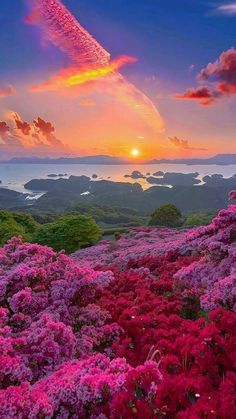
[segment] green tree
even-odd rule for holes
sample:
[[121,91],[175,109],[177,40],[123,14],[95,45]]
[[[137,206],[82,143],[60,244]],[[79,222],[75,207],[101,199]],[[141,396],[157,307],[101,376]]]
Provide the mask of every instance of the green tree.
[[95,244],[101,236],[101,231],[94,220],[90,217],[84,216],[83,215],[75,216],[71,215],[62,217],[56,222],[44,225],[39,228],[33,237],[33,241],[53,248],[54,250],[59,251],[63,249],[68,253],[71,253],[79,249]]
[[211,221],[213,217],[213,214],[211,215],[195,214],[191,214],[193,215],[189,215],[186,219],[184,225],[190,227],[205,225],[208,225]]
[[182,215],[180,211],[175,205],[171,204],[167,204],[162,206],[157,209],[151,214],[151,218],[149,224],[150,225],[156,225],[169,227],[173,227],[179,225]]
[[35,233],[38,228],[38,224],[31,215],[21,212],[13,212],[12,215],[13,218],[19,226],[23,227],[24,230],[26,235],[30,236]]
[[0,210],[0,245],[4,245],[11,237],[20,235],[24,237],[25,233],[25,231],[23,227],[15,221],[12,215],[12,214],[7,211],[3,210]]

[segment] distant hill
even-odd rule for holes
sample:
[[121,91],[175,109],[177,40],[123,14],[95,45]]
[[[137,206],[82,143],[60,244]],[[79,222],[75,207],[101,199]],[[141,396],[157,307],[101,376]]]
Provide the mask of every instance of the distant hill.
[[[16,164],[88,164],[95,165],[93,164],[106,165],[111,165],[124,164],[127,162],[121,158],[103,155],[98,155],[96,156],[74,157],[68,157],[52,158],[44,157],[46,158],[32,157],[16,157],[11,159],[7,161],[7,163]],[[6,163],[6,161],[1,160],[0,163]]]
[[[129,161],[118,157],[106,155],[94,155],[96,156],[72,157],[67,157],[51,158],[47,157],[43,158],[35,157],[16,157],[9,160],[0,160],[0,163],[23,164],[81,164],[92,165],[96,164],[101,165],[112,165],[131,164],[135,163],[133,161]],[[188,159],[190,158],[174,159],[154,159],[141,162],[138,164],[176,164],[199,165],[227,165],[236,164],[236,154],[218,154],[214,156],[209,158],[196,158]]]
[[196,158],[190,159],[186,158],[180,159],[154,159],[150,161],[149,160],[149,164],[177,164],[198,165],[227,165],[236,164],[236,154],[218,154],[212,157],[203,159],[204,158]]

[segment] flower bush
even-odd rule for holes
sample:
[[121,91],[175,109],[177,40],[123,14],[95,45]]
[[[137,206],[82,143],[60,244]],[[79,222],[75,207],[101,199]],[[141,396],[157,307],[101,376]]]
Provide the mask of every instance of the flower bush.
[[[0,251],[0,417],[29,419],[54,418],[129,419],[133,418],[204,419],[235,419],[236,413],[236,206],[232,205],[221,211],[210,225],[189,230],[175,230],[147,228],[134,229],[115,242],[104,241],[96,246],[77,252],[71,257],[40,245],[23,243],[20,238],[12,238]],[[229,197],[236,198],[235,191]]]

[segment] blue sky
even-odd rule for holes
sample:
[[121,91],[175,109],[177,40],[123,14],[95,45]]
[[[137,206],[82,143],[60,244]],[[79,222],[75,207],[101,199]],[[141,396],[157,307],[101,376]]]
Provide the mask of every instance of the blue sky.
[[[85,27],[115,56],[122,54],[129,54],[138,57],[140,62],[136,68],[137,72],[157,72],[162,77],[176,79],[182,82],[186,77],[185,71],[188,66],[195,63],[199,69],[210,60],[218,56],[220,52],[234,45],[235,33],[235,18],[210,14],[213,8],[208,1],[194,0],[96,0],[65,0],[64,2]],[[23,24],[23,19],[26,12],[25,2],[21,0],[12,0],[8,2],[2,2],[0,8],[0,27],[1,77],[16,73],[15,65],[22,72],[37,69],[39,65],[51,68],[52,64],[59,62],[60,53],[54,53],[53,58],[40,48],[38,31]]]
[[[63,0],[65,4],[93,36],[115,57],[125,53],[138,58],[138,63],[123,69],[122,73],[126,75],[149,95],[158,107],[166,123],[166,131],[161,140],[174,135],[186,138],[201,146],[212,137],[217,144],[216,148],[220,150],[223,135],[226,139],[227,149],[232,151],[234,147],[235,129],[234,117],[236,99],[232,98],[210,109],[201,109],[197,103],[189,103],[174,100],[170,97],[175,93],[180,92],[196,85],[196,74],[210,62],[214,62],[223,51],[236,46],[236,16],[222,15],[213,11],[223,3],[196,0],[69,0]],[[17,111],[27,117],[31,117],[29,102],[32,106],[32,112],[36,112],[40,103],[39,99],[31,99],[21,90],[34,80],[45,79],[53,72],[66,65],[68,59],[53,46],[42,47],[40,31],[34,27],[24,24],[24,17],[27,13],[26,3],[22,0],[1,1],[0,10],[0,52],[1,56],[0,85],[11,84],[17,87],[22,96],[1,100],[0,111],[5,112],[7,108],[17,107]],[[56,117],[56,111],[52,111],[46,104],[43,114],[50,119]],[[65,124],[65,118],[62,125],[58,120],[59,128],[64,136],[66,130],[61,129]],[[69,109],[74,118],[76,113],[69,103]],[[79,109],[77,117],[85,111]],[[65,102],[61,106],[62,111],[65,106]],[[61,110],[59,104],[57,110]],[[190,69],[191,64],[195,67]]]

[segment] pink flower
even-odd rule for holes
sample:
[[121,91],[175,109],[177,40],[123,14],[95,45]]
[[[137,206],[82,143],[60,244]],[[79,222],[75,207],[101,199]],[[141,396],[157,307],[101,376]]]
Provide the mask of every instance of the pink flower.
[[229,199],[232,200],[236,200],[236,190],[232,191],[231,191],[229,195]]

